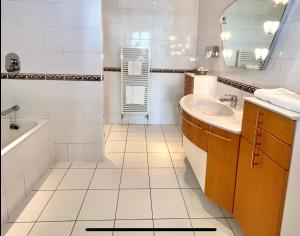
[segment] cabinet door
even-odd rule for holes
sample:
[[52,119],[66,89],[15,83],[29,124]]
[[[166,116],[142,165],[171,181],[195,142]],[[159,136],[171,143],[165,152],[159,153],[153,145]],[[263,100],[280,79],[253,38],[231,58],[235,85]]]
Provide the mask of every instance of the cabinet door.
[[209,132],[208,143],[208,156],[207,160],[206,173],[205,194],[210,198],[226,209],[232,212],[233,211],[234,193],[235,189],[236,173],[238,153],[239,139],[239,135],[234,134],[218,129],[214,127],[211,127]]
[[237,220],[240,224],[246,236],[261,235],[275,236],[279,234],[282,217],[282,213],[287,177],[287,172],[281,167],[257,149],[255,149],[253,154],[253,145],[251,144],[242,137],[240,148],[238,168],[234,207],[234,214]]

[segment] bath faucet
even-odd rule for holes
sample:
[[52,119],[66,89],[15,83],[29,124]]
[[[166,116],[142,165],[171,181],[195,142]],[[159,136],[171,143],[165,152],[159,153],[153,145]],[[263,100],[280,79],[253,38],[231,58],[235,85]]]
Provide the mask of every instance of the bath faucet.
[[1,115],[4,116],[5,116],[11,113],[11,112],[15,112],[19,110],[20,110],[20,106],[18,105],[16,105],[12,107],[1,112]]
[[236,95],[225,94],[226,97],[231,97],[229,98],[221,98],[219,99],[221,102],[230,101],[230,105],[232,108],[236,108],[237,106],[237,102],[238,100]]

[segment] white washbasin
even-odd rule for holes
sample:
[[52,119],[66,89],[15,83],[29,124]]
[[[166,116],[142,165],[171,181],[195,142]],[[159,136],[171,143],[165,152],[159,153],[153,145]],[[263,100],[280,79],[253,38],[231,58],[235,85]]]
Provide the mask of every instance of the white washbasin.
[[191,100],[189,104],[187,105],[192,109],[199,109],[204,113],[215,116],[224,116],[222,117],[228,116],[232,116],[234,113],[232,109],[221,103],[216,101],[205,99],[197,99],[195,100]]

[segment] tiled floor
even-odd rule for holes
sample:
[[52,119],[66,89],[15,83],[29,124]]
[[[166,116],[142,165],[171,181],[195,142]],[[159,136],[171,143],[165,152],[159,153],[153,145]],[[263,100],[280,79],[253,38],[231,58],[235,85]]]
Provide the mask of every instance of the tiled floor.
[[[238,236],[242,235],[239,229],[230,214],[205,197],[183,153],[181,142],[182,138],[180,131],[177,126],[171,125],[163,126],[123,125],[105,125],[106,157],[103,162],[72,162],[58,163],[40,183],[28,197],[28,201],[21,205],[14,215],[10,216],[8,222],[4,225],[2,235],[13,236],[58,236],[113,235],[167,236],[171,235],[186,236],[211,235]],[[206,233],[194,232],[135,232],[115,232],[89,233],[85,231],[85,227],[162,227],[188,227],[217,227],[217,232]]]

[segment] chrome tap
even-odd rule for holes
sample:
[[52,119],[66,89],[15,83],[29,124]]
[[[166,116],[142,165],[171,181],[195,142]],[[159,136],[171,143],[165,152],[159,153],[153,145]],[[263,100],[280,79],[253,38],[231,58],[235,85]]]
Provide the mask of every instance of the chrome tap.
[[19,110],[20,108],[20,106],[18,105],[16,105],[12,107],[1,112],[1,115],[4,116],[5,116],[11,113],[11,112],[15,112]]
[[225,94],[226,97],[231,97],[229,98],[221,98],[219,99],[221,102],[230,101],[230,105],[232,108],[236,108],[237,106],[237,104],[238,100],[236,95]]

